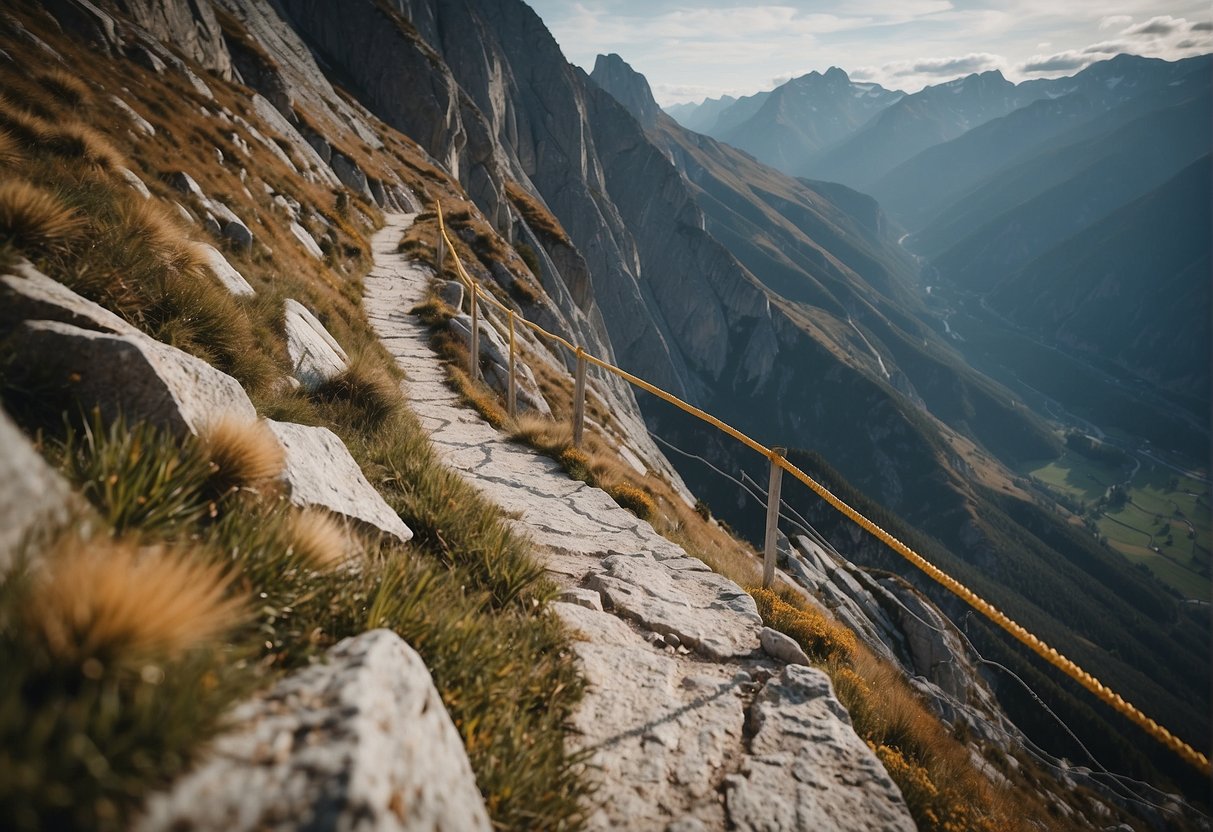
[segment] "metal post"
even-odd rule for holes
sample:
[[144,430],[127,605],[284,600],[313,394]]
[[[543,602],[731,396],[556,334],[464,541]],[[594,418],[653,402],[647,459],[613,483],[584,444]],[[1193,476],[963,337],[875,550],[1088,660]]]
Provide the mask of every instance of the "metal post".
[[516,375],[515,340],[515,314],[512,308],[509,312],[509,371],[507,401],[508,414],[512,419],[516,414]]
[[470,350],[469,355],[469,375],[473,383],[480,378],[479,365],[479,329],[478,306],[478,285],[473,281],[470,288],[471,316]]
[[575,373],[575,380],[573,426],[573,442],[575,447],[581,447],[584,429],[586,364],[582,347],[577,347],[577,363]]
[[769,588],[773,582],[776,565],[777,543],[777,533],[779,516],[782,469],[777,461],[787,452],[785,448],[773,447],[770,463],[770,471],[764,549],[763,588]]

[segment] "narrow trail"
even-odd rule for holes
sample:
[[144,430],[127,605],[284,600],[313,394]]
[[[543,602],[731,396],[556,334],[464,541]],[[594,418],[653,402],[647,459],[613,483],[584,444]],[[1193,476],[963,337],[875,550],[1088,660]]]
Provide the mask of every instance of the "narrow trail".
[[[589,749],[599,788],[589,827],[691,831],[786,826],[776,815],[791,809],[791,829],[813,817],[833,819],[836,828],[871,828],[873,815],[859,806],[872,804],[873,782],[883,779],[894,794],[877,811],[884,829],[913,828],[895,787],[846,722],[847,738],[815,741],[812,753],[838,756],[841,765],[834,784],[829,766],[819,766],[811,784],[792,774],[788,753],[805,746],[771,741],[755,749],[754,720],[747,721],[756,698],[778,700],[779,685],[761,683],[783,668],[760,648],[761,620],[750,596],[615,503],[605,492],[569,478],[556,462],[506,438],[460,402],[446,384],[441,362],[429,346],[430,330],[409,311],[424,299],[433,269],[396,252],[397,243],[416,215],[395,213],[371,241],[376,264],[365,280],[364,307],[383,343],[406,374],[405,391],[441,459],[514,517],[513,524],[536,543],[537,555],[568,600],[553,605],[576,635],[575,645],[590,688],[575,720],[579,748]],[[812,705],[801,692],[787,708],[799,713]],[[834,695],[827,688],[814,700],[827,705]],[[777,792],[780,805],[764,805]]]

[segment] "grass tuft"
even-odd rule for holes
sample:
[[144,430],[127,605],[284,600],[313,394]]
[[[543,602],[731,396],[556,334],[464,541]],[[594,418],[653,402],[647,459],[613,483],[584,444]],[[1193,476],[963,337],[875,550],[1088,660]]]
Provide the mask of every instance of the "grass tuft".
[[226,597],[230,581],[219,568],[184,553],[175,553],[162,548],[141,549],[132,544],[103,539],[85,542],[70,540],[48,556],[46,570],[35,578],[21,617],[27,629],[57,661],[70,665],[92,662],[138,661],[158,657],[172,658],[212,642],[239,623],[244,610],[244,600]]
[[348,420],[350,424],[373,429],[382,425],[396,413],[400,405],[401,395],[398,382],[385,370],[371,360],[359,356],[354,358],[347,369],[322,383],[312,394],[319,401],[345,404],[348,408]]
[[283,448],[276,437],[263,422],[223,417],[207,425],[199,436],[202,452],[210,466],[208,485],[213,494],[223,496],[240,489],[253,489],[269,484],[281,475],[285,461]]
[[11,132],[5,129],[0,129],[0,166],[8,167],[12,167],[21,162],[24,158],[20,142],[17,139]]
[[657,515],[657,507],[651,495],[642,488],[628,483],[620,483],[606,489],[607,493],[622,507],[635,514],[641,519],[650,521]]
[[23,180],[11,180],[0,184],[0,242],[11,244],[19,249],[33,253],[62,247],[74,240],[83,229],[83,223],[79,215],[53,194]]
[[55,155],[68,159],[76,159],[94,167],[104,170],[113,170],[124,165],[125,161],[122,156],[101,133],[78,122],[55,126],[43,139],[43,148]]
[[352,547],[350,534],[345,524],[323,509],[309,508],[296,513],[290,525],[290,544],[292,553],[313,570],[323,572],[330,571],[349,561]]
[[77,76],[60,69],[52,69],[36,73],[35,82],[62,105],[72,110],[79,110],[91,101],[92,92],[88,85]]

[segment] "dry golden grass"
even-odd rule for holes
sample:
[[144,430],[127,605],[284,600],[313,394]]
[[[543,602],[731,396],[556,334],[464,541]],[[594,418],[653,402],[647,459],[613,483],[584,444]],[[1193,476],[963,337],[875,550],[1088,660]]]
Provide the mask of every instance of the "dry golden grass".
[[179,217],[158,200],[140,199],[128,199],[121,204],[118,211],[117,223],[130,237],[146,246],[165,268],[178,272],[186,272],[196,275],[205,274],[209,267],[200,247],[190,239]]
[[34,148],[47,139],[54,131],[54,125],[49,121],[24,109],[16,104],[7,96],[0,95],[0,125],[24,148]]
[[69,159],[77,159],[102,170],[113,170],[124,165],[125,160],[104,135],[95,129],[79,123],[68,123],[56,126],[43,138],[42,147],[55,155]]
[[4,129],[0,129],[0,166],[11,167],[21,162],[24,157],[20,144],[12,133]]
[[54,194],[23,180],[10,180],[0,183],[0,241],[11,243],[21,249],[39,251],[61,247],[73,241],[84,228],[80,217]]
[[51,69],[35,74],[34,79],[39,87],[68,109],[77,110],[82,108],[92,100],[92,92],[88,85],[76,76],[60,69]]
[[258,488],[275,480],[282,474],[284,463],[284,451],[279,441],[263,422],[224,417],[207,425],[199,437],[201,448],[209,463],[211,474],[207,482],[215,493],[224,494],[240,489]]
[[291,550],[297,557],[315,571],[329,571],[338,567],[350,559],[352,546],[351,536],[345,524],[326,510],[314,508],[307,508],[294,515],[290,525]]
[[230,580],[218,566],[203,562],[186,553],[159,548],[141,549],[132,543],[104,539],[89,541],[70,539],[48,554],[45,571],[37,576],[22,617],[29,630],[59,660],[72,664],[94,659],[104,663],[160,656],[175,656],[218,639],[243,619],[244,601],[227,597]]
[[533,231],[565,245],[573,245],[567,233],[554,215],[530,194],[514,182],[508,181],[506,185],[508,197]]

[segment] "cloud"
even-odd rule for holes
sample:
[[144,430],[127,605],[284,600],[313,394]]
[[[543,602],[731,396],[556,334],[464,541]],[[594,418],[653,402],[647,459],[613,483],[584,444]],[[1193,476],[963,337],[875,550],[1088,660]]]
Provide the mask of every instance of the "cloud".
[[1116,26],[1121,26],[1132,22],[1132,18],[1127,15],[1113,15],[1104,17],[1099,22],[1099,29],[1102,30]]
[[1093,44],[1081,50],[1082,54],[1091,55],[1112,55],[1132,50],[1132,45],[1125,41],[1105,41],[1099,43]]
[[1038,74],[1081,69],[1097,60],[1097,56],[1074,50],[1069,50],[1048,56],[1036,55],[1021,65],[1018,70],[1027,74]]
[[988,53],[971,53],[963,56],[919,59],[904,67],[896,70],[892,74],[899,76],[924,75],[940,76],[953,75],[966,75],[999,67],[1005,62],[1001,56]]
[[1213,32],[1213,21],[1201,21],[1199,22],[1192,22],[1190,25],[1189,30],[1195,32]]
[[1142,23],[1127,27],[1121,31],[1122,35],[1133,37],[1152,37],[1169,35],[1185,27],[1187,21],[1183,18],[1175,18],[1169,15],[1163,15],[1154,17]]
[[1048,41],[1044,41],[1036,44],[1036,49],[1046,49],[1052,46],[1052,42]]

